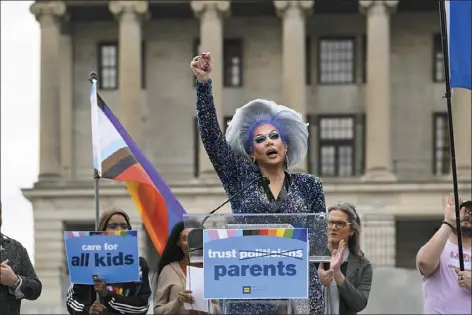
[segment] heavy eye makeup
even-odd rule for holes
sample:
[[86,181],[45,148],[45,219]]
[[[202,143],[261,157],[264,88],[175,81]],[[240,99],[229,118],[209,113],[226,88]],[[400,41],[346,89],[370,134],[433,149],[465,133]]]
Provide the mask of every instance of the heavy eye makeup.
[[[259,134],[261,135],[257,135],[254,139],[255,142],[259,144],[265,142],[267,138],[265,135]],[[268,136],[271,140],[275,140],[279,139],[280,136],[278,132],[276,131],[271,131]]]

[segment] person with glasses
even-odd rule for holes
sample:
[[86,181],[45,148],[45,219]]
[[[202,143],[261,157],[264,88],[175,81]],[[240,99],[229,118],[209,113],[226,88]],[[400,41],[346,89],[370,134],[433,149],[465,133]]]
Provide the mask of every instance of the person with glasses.
[[[472,306],[471,280],[472,258],[472,200],[459,201],[459,221],[460,226],[456,225],[455,201],[454,196],[448,195],[443,200],[443,206],[444,216],[435,233],[419,250],[416,257],[417,268],[422,277],[422,286],[424,314],[471,314]],[[463,262],[464,270],[460,271],[459,242],[458,230],[461,230],[463,253]]]
[[[287,107],[268,100],[256,99],[236,110],[235,114],[229,123],[224,136],[220,128],[213,100],[211,75],[212,69],[212,57],[210,53],[203,53],[192,60],[190,66],[196,78],[197,108],[197,118],[201,139],[211,162],[228,196],[232,198],[230,202],[233,214],[326,213],[325,199],[321,179],[311,174],[290,172],[288,169],[300,163],[305,158],[308,147],[308,124],[303,121],[302,115]],[[311,262],[309,276],[309,300],[294,301],[294,312],[301,314],[319,314],[323,312],[324,306],[322,288],[318,278],[315,264]],[[223,311],[226,314],[268,314],[276,312],[280,301],[267,300],[259,301],[237,301],[233,300],[228,302]],[[311,228],[309,232],[310,246],[320,243],[326,247],[326,241],[320,235],[324,232]],[[247,224],[257,223],[262,224],[287,222],[273,222],[276,218],[271,218],[271,222],[261,217],[254,222],[253,218],[240,218],[234,218]],[[303,219],[289,219],[293,227],[312,227]]]
[[345,315],[356,314],[366,308],[371,288],[373,273],[371,264],[362,251],[360,247],[361,227],[361,221],[353,204],[347,203],[338,203],[328,208],[328,246],[332,258],[330,263],[320,264],[318,271],[319,278],[324,287],[325,305],[325,314],[336,314]]
[[[95,285],[89,285],[71,284],[67,293],[66,302],[67,309],[70,315],[97,314],[123,314],[127,315],[144,314],[148,312],[151,290],[148,276],[149,274],[149,268],[145,258],[139,257],[139,274],[142,281],[136,282],[112,284],[108,284],[101,279],[96,279]],[[100,217],[98,227],[100,231],[126,231],[131,230],[131,226],[129,217],[126,212],[120,209],[115,208],[104,212]],[[100,298],[97,300],[97,293]]]

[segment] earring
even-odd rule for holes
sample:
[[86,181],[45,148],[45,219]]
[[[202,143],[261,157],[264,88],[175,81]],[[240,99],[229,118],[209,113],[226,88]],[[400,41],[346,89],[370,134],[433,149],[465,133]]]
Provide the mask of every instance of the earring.
[[285,159],[288,166],[289,164],[288,152],[286,149],[285,154]]
[[252,163],[255,163],[256,161],[256,159],[254,155],[252,157]]

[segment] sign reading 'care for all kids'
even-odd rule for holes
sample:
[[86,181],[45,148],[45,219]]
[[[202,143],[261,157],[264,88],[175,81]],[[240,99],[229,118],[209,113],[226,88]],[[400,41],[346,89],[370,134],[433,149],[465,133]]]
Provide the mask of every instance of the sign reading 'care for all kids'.
[[307,229],[296,229],[275,228],[273,229],[253,230],[229,229],[207,229],[203,231],[204,271],[204,299],[308,299],[308,248]]
[[80,284],[93,285],[95,276],[109,283],[114,283],[135,282],[140,280],[139,273],[139,267],[138,244],[137,231],[103,232],[64,232],[65,245],[70,281],[76,284]]

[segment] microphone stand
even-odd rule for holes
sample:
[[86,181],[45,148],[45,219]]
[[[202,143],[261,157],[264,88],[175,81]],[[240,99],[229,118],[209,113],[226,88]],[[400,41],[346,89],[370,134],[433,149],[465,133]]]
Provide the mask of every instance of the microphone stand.
[[240,190],[224,202],[216,208],[209,212],[209,214],[202,220],[201,225],[204,226],[204,224],[211,216],[213,214],[229,202],[246,190],[256,182],[256,181],[261,180],[267,182],[267,185],[270,184],[270,180],[266,177],[258,177],[253,180],[247,185]]
[[258,176],[244,187],[216,208],[209,212],[209,214],[201,221],[202,228],[194,229],[189,233],[188,238],[189,242],[188,245],[189,249],[189,253],[204,249],[203,248],[203,231],[205,222],[217,211],[229,202],[238,196],[245,191],[250,187],[257,181],[262,180],[264,185],[270,185],[270,179],[264,176],[262,177]]

